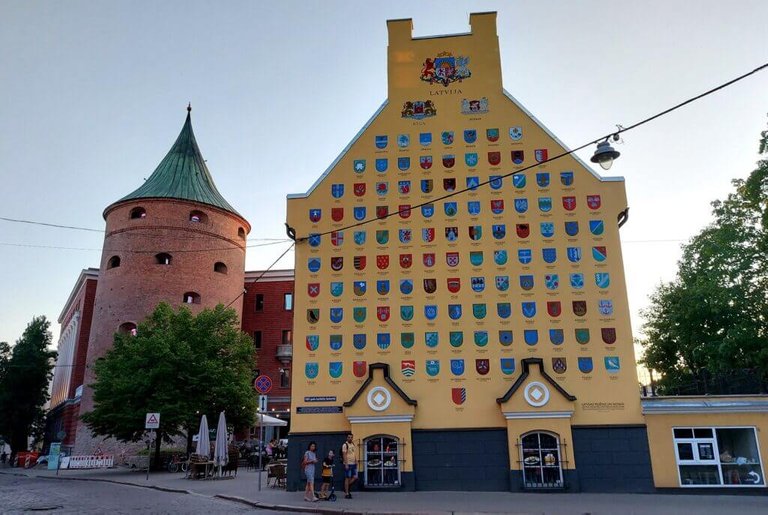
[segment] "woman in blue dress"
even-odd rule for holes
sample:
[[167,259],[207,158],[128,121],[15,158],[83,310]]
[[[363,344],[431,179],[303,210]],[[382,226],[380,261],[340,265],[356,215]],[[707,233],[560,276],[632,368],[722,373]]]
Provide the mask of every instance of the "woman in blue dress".
[[318,461],[316,455],[316,443],[313,441],[309,443],[307,451],[304,454],[302,461],[302,468],[306,477],[306,484],[304,501],[315,502],[318,500],[315,496],[314,490],[315,464]]

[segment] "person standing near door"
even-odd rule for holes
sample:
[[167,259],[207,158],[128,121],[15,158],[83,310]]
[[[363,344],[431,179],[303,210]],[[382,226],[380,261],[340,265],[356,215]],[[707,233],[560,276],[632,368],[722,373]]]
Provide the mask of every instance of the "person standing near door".
[[344,489],[346,499],[352,499],[351,486],[358,479],[357,466],[357,451],[354,443],[352,434],[348,434],[346,442],[342,446],[342,461],[344,465],[345,475]]

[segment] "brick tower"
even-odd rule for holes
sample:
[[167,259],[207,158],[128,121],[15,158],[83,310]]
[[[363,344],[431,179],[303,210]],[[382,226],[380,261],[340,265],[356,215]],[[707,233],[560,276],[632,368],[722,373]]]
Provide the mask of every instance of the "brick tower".
[[[94,379],[91,364],[112,346],[114,333],[120,331],[130,332],[163,301],[175,306],[186,304],[194,313],[221,303],[228,305],[243,293],[246,236],[250,231],[250,225],[219,193],[198,147],[191,125],[191,107],[180,134],[168,153],[148,179],[138,189],[108,206],[102,214],[107,222],[88,350],[87,363],[80,415],[93,409],[93,390],[88,386]],[[79,422],[74,451],[79,454],[91,453],[103,438],[92,438],[87,427]],[[241,301],[231,304],[241,314]],[[108,445],[101,444],[106,453]]]

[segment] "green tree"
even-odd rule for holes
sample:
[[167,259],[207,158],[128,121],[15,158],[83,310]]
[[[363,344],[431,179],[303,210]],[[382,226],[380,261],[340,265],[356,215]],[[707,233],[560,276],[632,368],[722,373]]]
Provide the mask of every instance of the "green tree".
[[762,157],[754,170],[746,180],[737,179],[732,182],[734,190],[724,200],[713,202],[713,222],[683,246],[683,253],[675,280],[659,286],[651,297],[651,305],[643,314],[646,321],[643,327],[644,365],[662,374],[660,386],[670,392],[698,378],[704,373],[726,375],[747,370],[754,372],[765,382],[768,376],[768,130],[761,134],[759,150]]
[[135,336],[119,333],[115,335],[113,348],[95,363],[94,409],[82,417],[93,433],[127,442],[137,442],[143,438],[146,412],[159,412],[161,416],[156,448],[159,453],[161,441],[168,441],[173,437],[196,431],[200,414],[207,413],[209,421],[217,420],[219,411],[225,411],[228,424],[240,427],[252,425],[257,403],[251,384],[254,355],[251,339],[240,330],[236,312],[221,305],[194,315],[183,306],[177,310],[162,302],[139,327]]
[[12,348],[5,342],[0,343],[0,432],[11,447],[13,456],[19,451],[27,450],[29,436],[40,437],[43,429],[44,414],[43,407],[48,398],[48,384],[52,377],[52,372],[57,352],[48,349],[52,341],[52,336],[49,330],[50,322],[43,316],[33,318]]

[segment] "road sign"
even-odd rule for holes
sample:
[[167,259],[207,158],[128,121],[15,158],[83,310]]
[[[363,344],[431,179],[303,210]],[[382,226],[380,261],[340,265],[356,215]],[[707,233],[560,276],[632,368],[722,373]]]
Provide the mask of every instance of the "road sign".
[[270,392],[273,386],[272,381],[270,377],[266,375],[259,375],[254,381],[254,387],[258,392],[262,394],[266,394]]
[[259,411],[263,413],[267,411],[268,397],[267,395],[260,395],[259,398]]
[[160,421],[160,413],[147,413],[145,420],[145,429],[158,429]]

